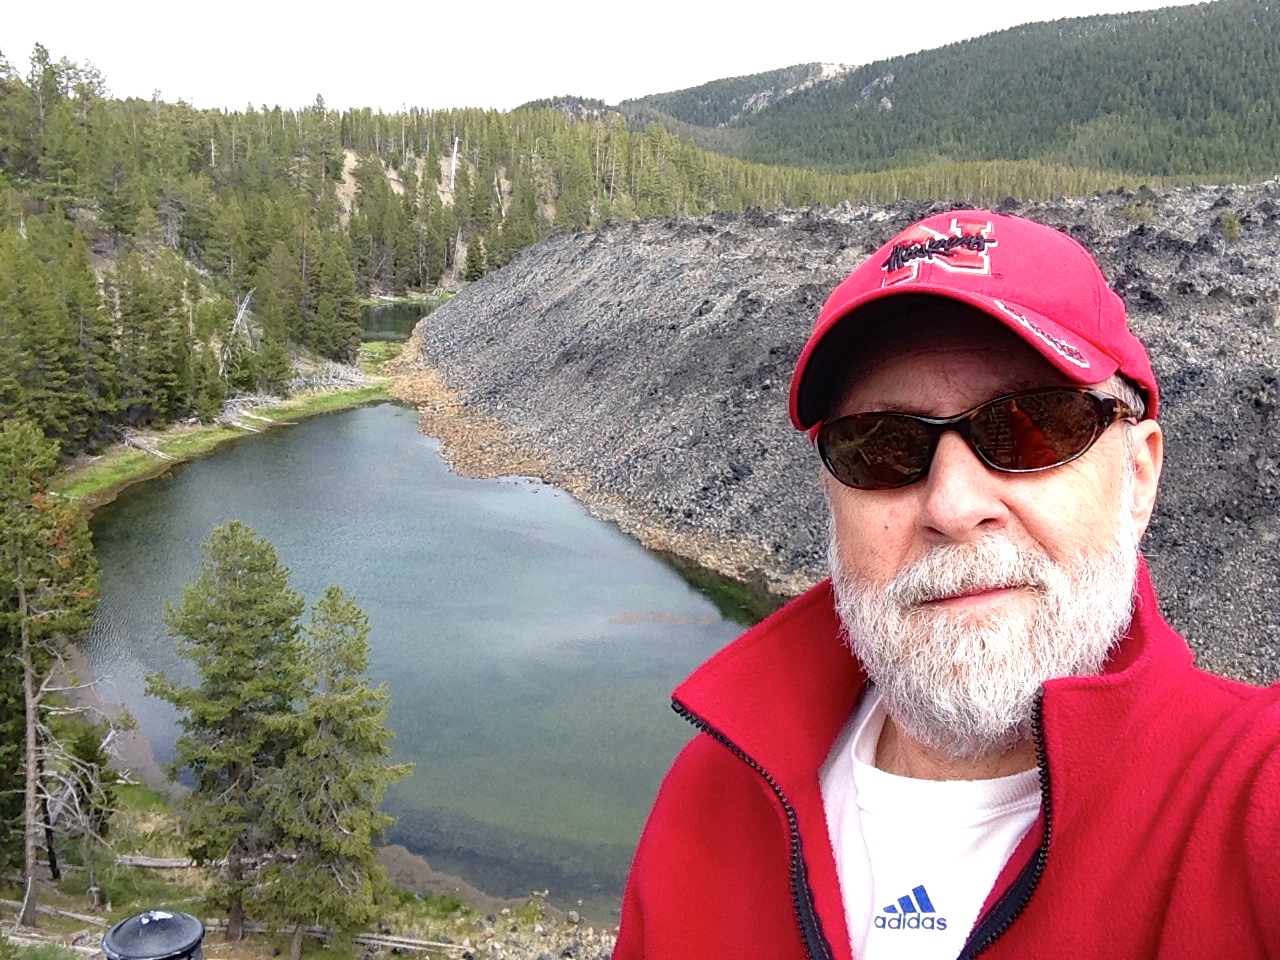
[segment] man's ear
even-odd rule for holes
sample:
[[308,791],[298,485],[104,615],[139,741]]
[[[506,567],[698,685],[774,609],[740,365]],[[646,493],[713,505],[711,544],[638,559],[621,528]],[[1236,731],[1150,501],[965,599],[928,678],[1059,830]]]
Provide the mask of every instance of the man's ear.
[[1134,484],[1132,508],[1134,519],[1141,534],[1145,532],[1153,512],[1163,461],[1163,434],[1160,425],[1153,420],[1144,420],[1129,427],[1133,451]]

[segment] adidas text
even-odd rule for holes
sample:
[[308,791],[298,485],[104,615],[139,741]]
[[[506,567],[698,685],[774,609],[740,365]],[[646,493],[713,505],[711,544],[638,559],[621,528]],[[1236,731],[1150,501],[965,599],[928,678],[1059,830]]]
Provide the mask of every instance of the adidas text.
[[901,915],[889,916],[877,915],[874,920],[874,926],[879,929],[912,929],[945,930],[947,926],[947,920],[942,917],[937,917],[930,915],[911,914],[905,916]]

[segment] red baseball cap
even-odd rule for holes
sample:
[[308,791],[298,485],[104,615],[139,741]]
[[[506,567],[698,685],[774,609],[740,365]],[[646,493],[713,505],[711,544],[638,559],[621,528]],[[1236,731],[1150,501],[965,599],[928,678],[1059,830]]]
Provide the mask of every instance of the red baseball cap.
[[850,274],[827,299],[797,362],[790,389],[790,417],[796,429],[811,430],[828,413],[832,391],[854,347],[850,338],[878,317],[893,316],[895,311],[866,309],[902,296],[939,297],[969,305],[999,321],[1071,380],[1083,385],[1100,383],[1118,372],[1134,382],[1146,396],[1148,418],[1157,416],[1158,388],[1145,347],[1128,328],[1124,302],[1107,284],[1096,262],[1083,246],[1062,231],[1021,218],[977,210],[957,210],[925,218],[901,232]]

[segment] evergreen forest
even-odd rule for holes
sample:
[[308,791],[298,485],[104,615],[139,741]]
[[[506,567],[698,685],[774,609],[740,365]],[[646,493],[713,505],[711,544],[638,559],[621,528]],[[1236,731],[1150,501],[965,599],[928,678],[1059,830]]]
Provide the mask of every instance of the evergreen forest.
[[31,420],[68,455],[95,448],[128,430],[190,418],[211,419],[229,395],[288,393],[298,358],[351,362],[360,343],[359,300],[372,295],[398,295],[476,280],[552,230],[589,228],[612,219],[695,216],[717,210],[938,197],[985,200],[1087,193],[1140,179],[1040,162],[946,163],[874,174],[843,175],[751,163],[706,151],[656,124],[634,131],[618,111],[535,105],[509,112],[473,110],[334,111],[320,97],[302,110],[263,106],[236,111],[198,109],[183,102],[111,98],[106,80],[93,65],[59,60],[37,44],[25,72],[0,57],[0,415]]
[[[821,65],[811,64],[642,98],[621,107],[635,118],[663,122],[698,143],[744,159],[844,171],[873,171],[943,162],[1026,160],[1148,175],[1183,176],[1221,180],[1266,179],[1280,169],[1280,10],[1267,0],[1216,0],[1191,6],[1027,24],[947,46],[860,66],[832,79],[815,81]],[[763,107],[754,112],[743,108],[752,100]]]

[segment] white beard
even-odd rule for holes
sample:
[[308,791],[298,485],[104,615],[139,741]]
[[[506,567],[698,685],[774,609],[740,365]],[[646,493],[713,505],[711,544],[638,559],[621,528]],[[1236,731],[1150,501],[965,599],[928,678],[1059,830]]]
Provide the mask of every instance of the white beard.
[[[1097,674],[1132,618],[1140,533],[1129,508],[1128,482],[1113,543],[1101,551],[1059,565],[1037,549],[992,534],[971,544],[939,546],[884,585],[861,581],[843,572],[833,535],[829,558],[839,613],[848,642],[882,697],[888,714],[909,737],[952,758],[975,758],[994,754],[1028,739],[1040,684],[1051,678]],[[929,600],[990,587],[1027,586],[1034,592],[1031,605],[996,614],[933,610],[921,605]]]

